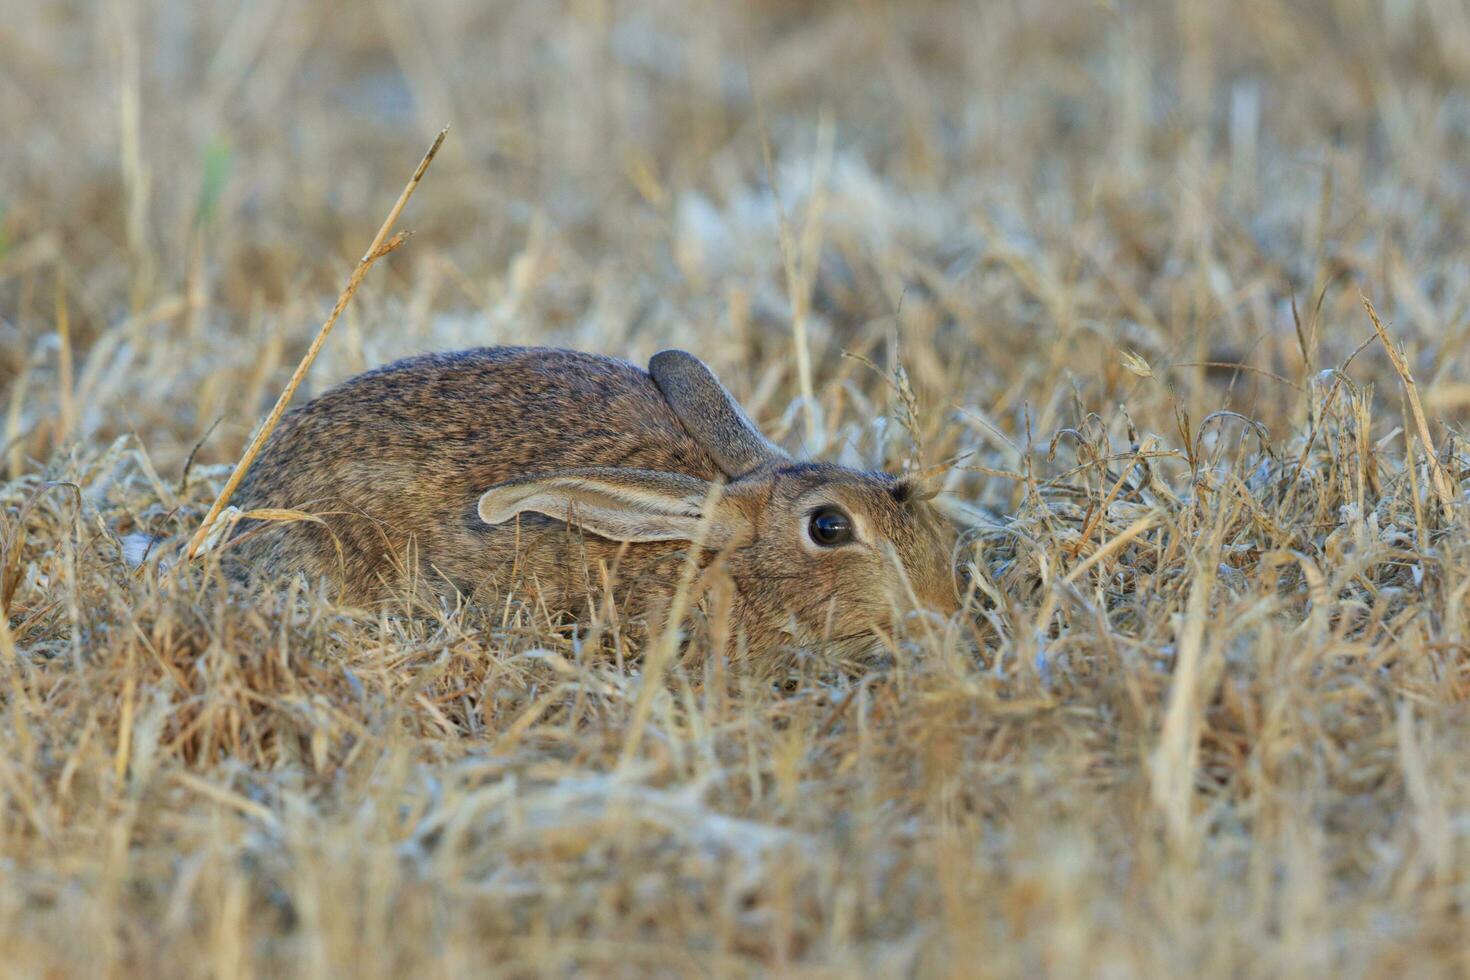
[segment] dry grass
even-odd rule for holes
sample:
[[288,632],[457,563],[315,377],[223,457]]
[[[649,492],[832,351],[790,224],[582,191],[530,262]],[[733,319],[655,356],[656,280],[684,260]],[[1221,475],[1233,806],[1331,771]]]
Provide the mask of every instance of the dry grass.
[[[1470,771],[1464,763],[1470,631],[1470,240],[1470,13],[1451,0],[1169,3],[626,3],[64,2],[11,3],[0,14],[0,383],[6,387],[0,638],[0,960],[13,975],[700,973],[1174,975],[1462,975],[1470,970]],[[446,120],[455,131],[401,223],[418,234],[364,284],[301,393],[415,350],[510,342],[556,343],[643,359],[662,345],[685,345],[711,361],[773,435],[825,458],[892,466],[966,456],[947,496],[969,514],[976,623],[902,637],[889,667],[859,675],[810,654],[765,677],[729,663],[701,637],[645,690],[636,653],[614,637],[556,633],[526,609],[368,616],[298,586],[252,605],[205,564],[184,574],[129,573],[118,539],[137,530],[188,540],[424,145]]]

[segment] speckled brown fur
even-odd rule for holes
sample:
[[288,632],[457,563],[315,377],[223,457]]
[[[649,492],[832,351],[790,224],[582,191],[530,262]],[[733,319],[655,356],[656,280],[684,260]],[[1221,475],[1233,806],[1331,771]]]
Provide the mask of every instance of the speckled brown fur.
[[[604,590],[600,569],[616,567],[629,612],[672,592],[689,539],[615,541],[589,530],[597,521],[579,517],[575,505],[519,511],[503,524],[486,524],[478,507],[490,488],[538,488],[560,473],[589,473],[595,487],[627,485],[636,494],[662,473],[723,485],[706,544],[724,548],[726,569],[736,585],[736,622],[752,648],[786,641],[871,636],[871,627],[887,623],[904,577],[924,604],[951,613],[955,591],[940,521],[891,475],[793,461],[765,440],[709,372],[689,355],[666,351],[651,362],[655,376],[622,360],[571,351],[530,348],[493,348],[413,357],[351,379],[283,418],[236,497],[241,509],[287,508],[315,513],[326,523],[240,524],[228,560],[259,575],[300,573],[335,580],[348,600],[366,604],[406,593],[494,602],[512,590],[554,613],[580,614]],[[865,544],[822,551],[802,537],[808,513],[819,503],[843,506],[864,532]],[[695,514],[703,498],[700,490],[686,509]],[[642,502],[625,512],[643,521]]]

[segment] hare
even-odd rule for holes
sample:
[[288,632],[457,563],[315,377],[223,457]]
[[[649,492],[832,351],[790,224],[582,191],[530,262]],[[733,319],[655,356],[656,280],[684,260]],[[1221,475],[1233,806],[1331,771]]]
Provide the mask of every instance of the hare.
[[947,528],[917,480],[794,459],[765,438],[710,370],[690,353],[671,349],[653,356],[647,372],[623,360],[560,349],[496,347],[413,357],[355,377],[284,417],[236,495],[241,509],[286,508],[310,512],[321,521],[284,524],[243,520],[234,531],[229,560],[259,574],[303,573],[335,579],[347,601],[370,602],[413,593],[495,602],[514,592],[550,613],[577,616],[604,595],[612,577],[622,610],[649,609],[673,595],[691,552],[706,567],[718,559],[733,586],[733,624],[751,651],[792,643],[868,644],[913,600],[946,616],[958,610]]

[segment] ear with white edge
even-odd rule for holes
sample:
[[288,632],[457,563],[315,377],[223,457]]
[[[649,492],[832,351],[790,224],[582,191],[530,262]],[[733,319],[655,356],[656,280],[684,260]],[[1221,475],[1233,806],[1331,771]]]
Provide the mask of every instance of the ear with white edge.
[[697,541],[709,548],[721,548],[742,531],[744,523],[735,508],[720,504],[718,490],[711,482],[683,474],[612,467],[571,469],[523,477],[492,486],[479,498],[478,516],[491,526],[506,523],[522,513],[537,513],[572,524],[601,537],[620,542],[643,542],[673,540]]

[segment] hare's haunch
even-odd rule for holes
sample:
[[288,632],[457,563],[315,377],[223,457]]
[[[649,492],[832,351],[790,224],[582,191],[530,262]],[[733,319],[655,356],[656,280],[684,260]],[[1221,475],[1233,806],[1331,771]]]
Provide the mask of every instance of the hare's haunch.
[[667,598],[679,579],[680,557],[696,544],[706,563],[718,555],[734,586],[734,623],[752,649],[785,642],[855,641],[888,624],[910,596],[940,613],[953,613],[957,602],[944,524],[921,494],[903,478],[794,460],[765,438],[705,365],[683,351],[665,351],[652,358],[648,372],[620,360],[562,349],[492,348],[410,358],[349,380],[283,418],[236,497],[241,509],[286,508],[313,513],[322,522],[238,526],[229,560],[257,575],[303,572],[336,580],[349,600],[371,602],[413,591],[487,601],[515,591],[551,613],[578,614],[605,593],[610,573],[625,611]]

